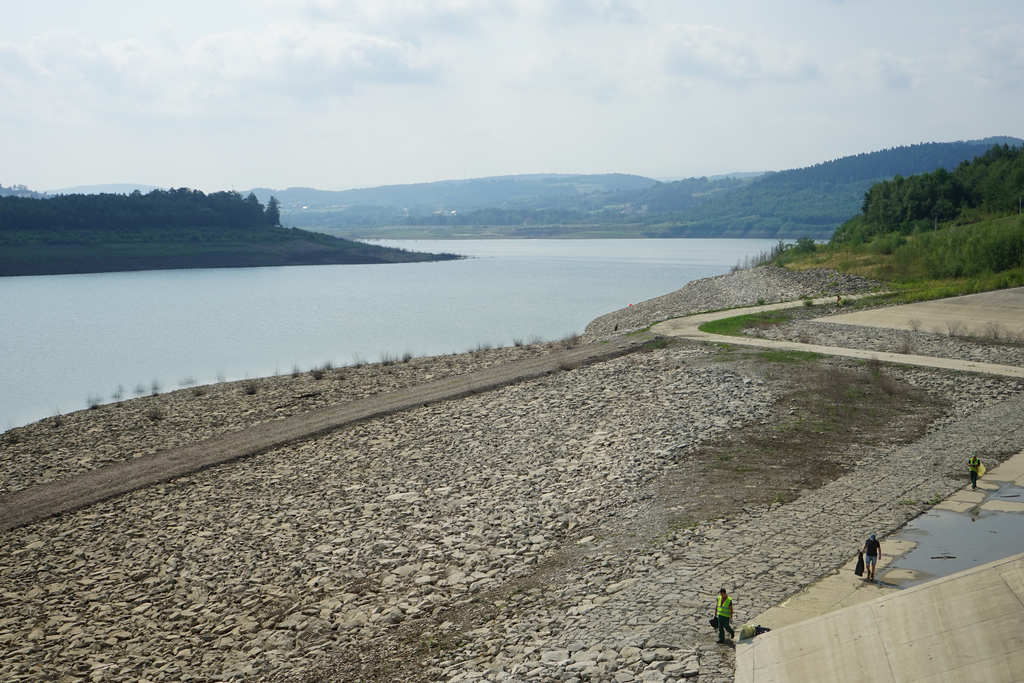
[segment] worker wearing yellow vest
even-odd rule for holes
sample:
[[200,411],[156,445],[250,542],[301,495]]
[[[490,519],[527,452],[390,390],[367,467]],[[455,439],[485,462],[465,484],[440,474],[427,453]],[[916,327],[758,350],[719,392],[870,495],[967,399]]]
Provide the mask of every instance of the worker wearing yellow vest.
[[718,634],[718,643],[725,643],[725,631],[729,632],[730,638],[734,638],[735,634],[734,630],[729,623],[733,613],[733,602],[732,598],[728,596],[724,586],[720,591],[717,602]]
[[981,460],[973,453],[969,460],[969,467],[971,483],[971,489],[977,489],[977,481],[979,474],[979,469],[981,465]]

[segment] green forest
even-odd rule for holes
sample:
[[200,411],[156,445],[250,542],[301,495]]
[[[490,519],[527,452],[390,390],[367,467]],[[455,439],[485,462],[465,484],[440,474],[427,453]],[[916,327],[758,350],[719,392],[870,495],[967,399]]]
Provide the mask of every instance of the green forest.
[[996,216],[1018,211],[1024,190],[1024,146],[997,145],[972,161],[960,163],[952,173],[943,169],[906,178],[898,176],[889,181],[875,184],[865,193],[860,215],[841,226],[834,235],[835,242],[863,243],[878,235],[889,233],[907,234],[932,230],[941,222],[951,221],[968,222],[984,216]]
[[185,188],[129,194],[74,194],[40,198],[0,196],[0,276],[96,272],[174,268],[371,263],[390,263],[457,258],[451,255],[432,255],[374,246],[317,233],[280,227],[279,202],[272,196],[265,206],[251,192],[245,199],[237,192],[217,192],[209,194]]
[[975,159],[961,163],[952,172],[943,169],[907,177],[900,176],[873,185],[865,192],[860,213],[842,225],[826,247],[818,247],[810,240],[786,248],[777,260],[781,264],[799,264],[831,267],[894,281],[962,281],[951,289],[942,289],[944,295],[1024,284],[1024,146],[1002,145],[994,146]]

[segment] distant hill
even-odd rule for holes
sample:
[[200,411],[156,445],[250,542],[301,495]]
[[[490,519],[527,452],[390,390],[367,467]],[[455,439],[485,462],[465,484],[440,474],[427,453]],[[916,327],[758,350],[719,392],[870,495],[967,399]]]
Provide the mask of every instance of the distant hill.
[[254,189],[258,197],[278,196],[282,202],[282,215],[289,224],[351,237],[566,237],[583,236],[829,238],[837,227],[860,211],[865,192],[876,182],[894,177],[951,168],[983,154],[995,144],[1022,144],[1018,138],[996,137],[970,141],[916,144],[840,158],[800,169],[763,173],[740,173],[663,182],[629,174],[508,176],[330,192],[300,188],[282,190]]
[[394,208],[415,213],[431,213],[435,211],[463,211],[485,208],[536,208],[585,203],[588,199],[623,192],[634,192],[655,185],[658,181],[640,176],[620,174],[578,175],[568,174],[529,174],[491,177],[332,191],[317,190],[310,188],[291,188],[283,190],[256,188],[251,191],[264,202],[272,195],[280,200],[285,213],[295,210],[358,207]]
[[[250,192],[263,204],[276,197],[284,224],[346,238],[419,237],[423,238],[608,237],[748,237],[782,239],[810,238],[827,240],[837,228],[861,210],[867,190],[880,181],[944,169],[949,171],[999,145],[1022,145],[1024,140],[1011,137],[991,137],[978,140],[922,143],[843,157],[802,168],[771,172],[745,172],[661,182],[642,176],[623,174],[527,174],[385,186],[334,191],[299,187],[284,189],[255,188]],[[67,189],[112,191],[123,195],[143,186],[123,184],[86,186]]]
[[69,194],[46,198],[0,197],[0,276],[100,272],[159,269],[409,262],[456,258],[452,255],[423,254],[365,244],[313,232],[280,227],[279,209],[274,199],[265,208],[253,194],[245,198],[234,192],[205,193],[182,188],[167,191],[155,190],[147,194]]
[[109,184],[81,185],[50,190],[46,193],[50,195],[73,194],[130,194],[136,191],[147,193],[159,189],[167,189],[150,185],[131,183],[116,183]]
[[14,197],[41,198],[47,196],[43,193],[33,191],[23,185],[14,185],[10,187],[6,187],[0,184],[0,197],[5,197],[9,196]]
[[[836,228],[861,210],[866,191],[877,182],[898,176],[912,175],[941,169],[952,170],[962,163],[984,154],[996,144],[1022,144],[1022,140],[1004,137],[952,143],[923,143],[845,157],[803,168],[765,174],[747,183],[708,196],[707,200],[689,205],[684,213],[676,215],[677,224],[657,231],[660,236],[796,237],[829,238]],[[670,188],[653,188],[648,206],[651,214],[663,214],[676,210],[661,197],[689,197],[689,188],[681,188],[675,192]]]

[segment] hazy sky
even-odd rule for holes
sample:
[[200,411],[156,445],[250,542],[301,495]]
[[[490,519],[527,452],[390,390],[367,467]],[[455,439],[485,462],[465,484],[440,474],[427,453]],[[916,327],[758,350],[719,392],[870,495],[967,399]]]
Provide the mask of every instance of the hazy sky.
[[329,189],[528,172],[625,172],[657,177],[682,177],[734,171],[790,168],[895,145],[1005,135],[1024,136],[1024,1],[921,0],[435,0],[48,0],[42,3],[4,1],[0,18],[0,182],[43,190],[80,184],[130,182],[204,189],[305,186]]

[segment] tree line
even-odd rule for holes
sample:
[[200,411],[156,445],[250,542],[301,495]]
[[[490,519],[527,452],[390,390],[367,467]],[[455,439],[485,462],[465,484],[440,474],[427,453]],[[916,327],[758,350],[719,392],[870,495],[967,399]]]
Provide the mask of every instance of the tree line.
[[973,160],[962,162],[951,172],[944,169],[908,177],[898,175],[891,180],[875,184],[865,193],[860,214],[841,226],[832,238],[835,243],[864,243],[891,233],[906,235],[937,229],[940,223],[950,221],[969,222],[985,216],[998,216],[1018,211],[1024,191],[1024,146],[1015,147],[1003,144],[994,146]]
[[280,227],[279,202],[273,196],[264,207],[252,192],[244,198],[237,192],[225,191],[206,194],[198,190],[179,188],[167,190],[154,190],[146,194],[136,191],[129,195],[111,194],[70,194],[44,198],[0,197],[0,240],[19,243],[39,241],[52,243],[66,241],[109,241],[112,237],[132,241],[157,234],[164,238],[178,236],[193,239],[215,237],[218,232],[259,231]]

